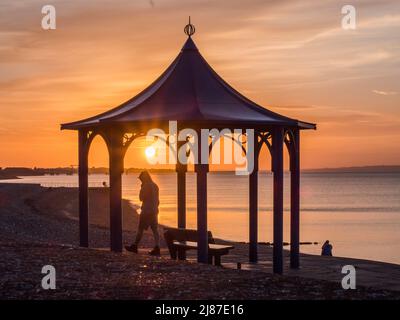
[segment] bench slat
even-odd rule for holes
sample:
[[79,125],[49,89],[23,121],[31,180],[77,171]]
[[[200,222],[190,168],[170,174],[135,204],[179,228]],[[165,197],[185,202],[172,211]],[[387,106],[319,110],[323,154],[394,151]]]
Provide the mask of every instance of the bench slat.
[[[173,241],[173,243],[175,246],[179,246],[188,248],[193,249],[197,249],[197,242],[187,241]],[[221,250],[232,249],[235,247],[233,246],[225,245],[213,244],[209,244],[209,248],[215,250]]]

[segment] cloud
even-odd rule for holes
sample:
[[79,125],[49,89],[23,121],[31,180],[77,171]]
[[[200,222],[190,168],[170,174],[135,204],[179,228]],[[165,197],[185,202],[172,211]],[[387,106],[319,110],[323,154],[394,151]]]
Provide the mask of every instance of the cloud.
[[388,14],[382,16],[374,17],[365,20],[361,20],[359,24],[358,23],[358,27],[363,28],[371,28],[369,29],[376,28],[385,28],[396,27],[400,26],[400,15],[398,14],[396,15]]
[[283,105],[279,106],[274,106],[275,109],[282,110],[291,110],[296,111],[309,110],[318,108],[319,107],[308,105]]
[[389,52],[385,52],[387,51],[380,50],[380,51],[364,53],[359,54],[352,57],[347,57],[346,59],[342,59],[332,60],[331,63],[333,66],[338,67],[345,68],[362,66],[366,65],[379,63],[385,60],[390,59],[393,55]]
[[[284,115],[299,119],[315,122],[319,125],[329,126],[335,133],[338,128],[344,127],[348,128],[352,126],[355,128],[368,130],[374,127],[378,128],[391,125],[399,127],[400,121],[400,117],[393,115],[389,115],[383,112],[363,110],[358,110],[348,106],[340,105],[288,105],[284,106],[272,106],[267,108],[271,110],[284,113]],[[352,132],[352,136],[356,133]]]
[[399,92],[391,91],[386,91],[376,90],[372,90],[373,93],[380,95],[388,96],[393,95],[397,95],[398,93]]

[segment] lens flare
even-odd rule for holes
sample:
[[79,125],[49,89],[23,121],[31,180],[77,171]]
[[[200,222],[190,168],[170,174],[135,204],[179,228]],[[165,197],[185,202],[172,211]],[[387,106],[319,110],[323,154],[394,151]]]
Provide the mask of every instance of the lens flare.
[[155,156],[156,152],[155,148],[151,146],[147,147],[145,150],[145,154],[147,158],[151,158]]

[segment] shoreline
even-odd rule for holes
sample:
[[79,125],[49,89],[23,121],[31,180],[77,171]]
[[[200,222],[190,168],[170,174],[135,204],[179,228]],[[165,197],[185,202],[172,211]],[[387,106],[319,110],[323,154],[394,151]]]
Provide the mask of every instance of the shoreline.
[[[102,199],[100,206],[97,201],[99,196],[108,193],[109,188],[99,187],[90,187],[89,189],[91,193],[95,198],[90,204],[90,210],[94,212],[102,212],[101,216],[93,214],[89,214],[89,223],[93,226],[106,229],[109,227],[108,204],[108,199]],[[136,205],[131,200],[122,198],[124,216],[123,229],[127,236],[133,238],[136,232],[136,228],[138,223],[139,215],[136,211]],[[75,193],[78,194],[78,187],[43,187],[36,183],[30,183],[26,184],[22,183],[2,183],[0,180],[0,187],[12,185],[23,187],[31,185],[41,188],[43,190],[65,190],[67,194]],[[77,206],[77,196],[76,199],[71,199],[71,201],[75,207],[73,210],[71,205],[67,205],[69,211],[63,210],[63,215],[67,216],[69,219],[78,221]],[[349,259],[368,262],[388,264],[398,266],[400,267],[400,264],[378,260],[344,256],[334,255],[335,258]],[[216,239],[224,243],[232,243],[238,245],[248,245],[248,241],[239,241],[217,237]],[[145,244],[151,246],[152,242],[152,235],[148,232],[144,232]],[[308,241],[304,242],[300,242],[302,246],[309,246],[320,245],[319,241]],[[261,247],[264,247],[272,249],[272,243],[267,241],[261,241],[257,244]],[[316,257],[321,255],[309,253],[300,253],[303,255],[308,255]],[[284,242],[284,247],[284,251],[288,251],[285,247],[291,246],[289,242]],[[160,223],[159,225],[161,228],[165,226]],[[164,238],[160,234],[160,239]],[[103,204],[107,204],[106,208]],[[146,239],[148,235],[150,239]]]
[[12,180],[21,179],[20,177],[12,175],[1,175],[0,173],[0,184],[2,180]]
[[[376,165],[356,166],[309,168],[304,168],[300,171],[303,173],[400,173],[400,165],[387,164],[389,165]],[[22,167],[5,167],[4,169],[0,168],[0,180],[2,180],[2,174],[4,177],[8,175],[14,177],[20,176],[41,175],[77,175],[78,173],[77,168],[65,167],[39,168]],[[140,168],[133,167],[129,168],[124,168],[124,174],[137,174],[144,170],[146,170],[152,173],[175,173],[175,168]],[[89,169],[89,174],[109,174],[109,168],[105,167],[94,167]],[[234,173],[234,170],[224,170],[214,171],[214,170],[209,173],[217,172],[218,173]],[[260,170],[260,172],[270,172],[270,170]]]
[[[89,224],[93,227],[109,229],[108,212],[108,207],[104,208],[104,202],[108,202],[108,199],[104,199],[103,196],[108,193],[109,188],[99,187],[89,187],[90,196],[94,196],[94,201],[90,201],[90,211],[95,212],[102,212],[101,216],[90,214]],[[138,223],[139,215],[136,210],[136,205],[131,200],[122,198],[124,215],[123,228],[124,233],[136,233],[136,228]],[[78,188],[74,187],[43,187],[38,184],[0,183],[0,188],[3,186],[17,186],[17,188],[24,187],[34,186],[44,191],[48,190],[55,191],[60,190],[61,195],[64,192],[70,196],[73,194],[78,194]],[[71,211],[62,210],[64,216],[71,220],[78,221],[77,206],[77,197],[74,201],[75,203],[67,205],[67,209]],[[333,258],[348,259],[360,261],[387,264],[400,267],[400,264],[399,264],[377,260],[352,257],[338,256],[334,255]],[[249,243],[245,241],[238,241],[220,238],[214,238],[217,240],[224,243],[231,243],[237,245],[248,245]],[[272,249],[273,245],[271,242],[258,242],[259,246]],[[319,245],[319,243],[315,241],[309,241],[305,242],[302,242],[301,245]],[[145,240],[147,245],[151,245],[152,239],[150,232],[145,232],[143,237],[150,236],[150,241]],[[43,201],[39,201],[38,203],[40,208],[34,208],[34,210],[38,210],[49,209],[49,207],[40,207],[43,205]],[[300,254],[306,256],[320,257],[320,255],[305,253]],[[286,247],[290,246],[290,242],[284,242],[284,246]],[[100,205],[97,201],[99,197],[103,198]],[[161,224],[158,225],[162,228],[170,226]],[[75,205],[75,212],[71,209]],[[30,199],[28,199],[27,203],[31,203]],[[163,240],[162,237],[160,234],[160,239]],[[288,251],[284,247],[284,251]],[[130,211],[127,216],[126,213]]]
[[[0,240],[3,245],[8,245],[9,255],[13,256],[12,251],[24,251],[24,246],[50,246],[49,252],[58,252],[60,246],[71,247],[73,251],[81,252],[82,250],[97,251],[93,255],[106,258],[115,254],[108,251],[109,245],[108,188],[90,188],[90,228],[89,232],[90,242],[90,247],[95,249],[83,249],[78,247],[78,223],[77,218],[78,192],[77,188],[48,188],[30,184],[18,184],[0,183]],[[233,243],[235,247],[231,254],[223,257],[222,261],[224,268],[219,268],[228,274],[241,270],[235,270],[237,262],[241,262],[243,271],[258,277],[260,273],[268,277],[285,279],[290,282],[295,278],[303,279],[298,281],[321,281],[331,283],[336,289],[340,289],[341,267],[346,264],[352,264],[356,266],[357,272],[357,284],[362,288],[374,288],[370,290],[390,290],[396,293],[396,297],[400,299],[400,265],[370,260],[335,257],[324,257],[308,254],[301,254],[301,270],[295,270],[288,268],[288,250],[284,250],[285,259],[284,276],[273,276],[270,262],[273,248],[265,245],[259,245],[260,257],[260,262],[254,265],[248,263],[248,244],[217,239],[217,243]],[[160,231],[162,250],[162,257],[156,261],[168,264],[173,263],[176,268],[188,268],[187,275],[192,274],[191,269],[195,266],[196,270],[205,270],[203,276],[208,276],[208,269],[213,270],[218,267],[201,265],[192,262],[196,259],[196,252],[192,251],[188,255],[189,262],[181,262],[171,261]],[[129,200],[123,199],[124,216],[123,221],[123,234],[124,244],[130,243],[134,238],[138,221],[138,216]],[[146,231],[143,237],[140,251],[143,253],[154,245],[151,232]],[[129,260],[144,259],[151,264],[155,262],[145,254],[133,255],[128,253],[118,254]],[[30,253],[24,253],[31,259]],[[330,298],[334,298],[333,292]]]
[[[93,227],[109,229],[109,225],[108,206],[104,207],[104,203],[109,201],[103,198],[103,196],[108,193],[109,188],[99,187],[91,187],[89,188],[91,195],[95,198],[90,203],[90,211],[103,213],[101,216],[89,214],[89,224]],[[139,216],[136,210],[138,206],[131,201],[131,200],[123,198],[122,200],[124,215],[123,230],[128,236],[136,232]],[[24,184],[14,183],[2,183],[0,180],[0,188],[3,186],[17,186],[17,188],[24,187],[35,186],[43,191],[48,190],[54,191],[61,190],[61,194],[64,192],[70,196],[73,194],[78,194],[78,187],[43,187],[39,184],[35,183]],[[79,221],[77,211],[77,198],[67,205],[67,209],[71,211],[62,210],[62,214],[71,220]],[[352,257],[340,256],[334,255],[334,258],[348,259],[360,261],[387,264],[400,267],[400,264],[377,260]],[[244,241],[238,241],[216,237],[216,240],[225,243],[231,243],[237,245],[244,245],[248,246],[250,242]],[[145,232],[144,237],[147,245],[151,246],[152,238],[150,232]],[[272,249],[274,243],[261,241],[257,245],[271,249]],[[320,245],[320,243],[316,241],[309,241],[305,242],[301,242],[300,245]],[[317,254],[305,253],[300,253],[303,255],[308,256],[321,257]],[[284,242],[284,247],[290,246],[290,242]],[[159,223],[161,228],[170,226]],[[38,208],[34,208],[34,210],[43,210],[43,207]],[[101,204],[98,203],[99,197],[102,198]],[[43,205],[43,201],[39,201],[39,206]],[[147,239],[146,235],[150,237],[150,241],[146,241]],[[289,251],[285,247],[283,251]],[[163,240],[161,234],[159,239]],[[45,207],[45,211],[50,208]],[[28,203],[31,202],[28,198]]]

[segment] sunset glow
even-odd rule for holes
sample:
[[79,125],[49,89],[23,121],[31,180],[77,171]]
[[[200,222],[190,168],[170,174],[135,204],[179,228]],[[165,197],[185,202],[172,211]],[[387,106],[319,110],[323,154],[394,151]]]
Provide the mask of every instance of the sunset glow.
[[[3,150],[0,166],[68,166],[77,164],[77,135],[73,132],[60,132],[59,124],[95,115],[118,105],[137,94],[158,77],[178,54],[186,38],[183,29],[190,14],[196,27],[195,40],[199,50],[216,71],[234,87],[254,101],[278,113],[318,124],[318,132],[303,132],[301,167],[308,168],[392,164],[399,164],[400,154],[400,122],[399,51],[400,3],[395,0],[375,1],[352,1],[358,11],[357,30],[343,30],[340,26],[342,2],[338,1],[220,1],[212,3],[199,1],[154,1],[151,6],[148,1],[112,1],[88,2],[54,1],[57,12],[57,30],[41,30],[41,1],[25,2],[6,0],[1,4],[0,31],[1,44],[0,49],[0,144]],[[139,167],[147,165],[143,147],[135,144],[124,162],[127,167]],[[108,166],[107,148],[95,148],[95,143],[91,152],[91,166]],[[222,9],[225,19],[219,18]],[[263,158],[264,166],[270,161]]]
[[156,149],[154,147],[150,146],[145,149],[145,154],[147,158],[153,158],[156,154]]

